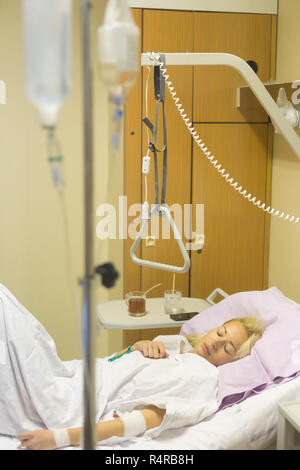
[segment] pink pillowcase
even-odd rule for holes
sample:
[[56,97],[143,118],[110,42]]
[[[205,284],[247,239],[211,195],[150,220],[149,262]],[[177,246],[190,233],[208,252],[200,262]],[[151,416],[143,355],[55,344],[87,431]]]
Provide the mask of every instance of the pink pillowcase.
[[300,370],[300,306],[289,299],[275,286],[263,291],[253,291],[237,293],[230,296],[186,322],[181,329],[180,334],[184,335],[197,334],[203,334],[231,319],[236,317],[255,316],[265,324],[265,330],[263,336],[253,347],[250,355],[237,361],[219,367],[220,377],[218,397],[221,409],[240,401],[253,393],[261,391],[288,378],[292,378],[299,374]]

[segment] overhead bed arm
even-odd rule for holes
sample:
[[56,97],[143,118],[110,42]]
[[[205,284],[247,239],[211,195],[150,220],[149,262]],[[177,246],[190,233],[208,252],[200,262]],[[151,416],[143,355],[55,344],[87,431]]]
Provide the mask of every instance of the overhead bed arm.
[[[284,116],[275,102],[259,78],[246,61],[235,55],[226,53],[164,53],[166,62],[166,66],[175,65],[175,66],[212,65],[228,66],[233,68],[238,71],[245,80],[257,98],[276,126],[280,131],[296,154],[300,160],[300,140],[297,134]],[[141,66],[155,65],[153,61],[148,53],[143,53],[141,59]]]
[[[290,124],[281,112],[278,106],[256,74],[248,64],[242,59],[236,55],[225,53],[148,53],[141,54],[141,66],[150,66],[161,65],[162,61],[161,57],[163,54],[165,66],[186,66],[200,65],[217,66],[228,66],[237,70],[247,83],[257,98],[276,126],[280,131],[296,154],[300,160],[300,139]],[[184,264],[182,267],[167,265],[147,260],[139,259],[136,255],[136,250],[148,225],[148,220],[142,227],[136,240],[132,246],[130,252],[131,257],[135,263],[144,266],[176,272],[186,272],[190,266],[187,253],[181,240],[177,239],[177,242],[184,260]],[[174,232],[174,223],[169,213],[164,215],[168,217],[170,224]]]

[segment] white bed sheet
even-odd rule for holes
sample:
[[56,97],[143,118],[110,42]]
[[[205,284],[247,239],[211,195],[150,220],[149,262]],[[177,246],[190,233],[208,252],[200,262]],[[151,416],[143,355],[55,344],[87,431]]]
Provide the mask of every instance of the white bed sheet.
[[[147,440],[143,437],[130,441],[113,444],[114,440],[107,440],[105,444],[98,445],[96,449],[111,450],[196,450],[260,450],[275,444],[276,438],[278,411],[277,404],[283,401],[300,401],[300,376],[290,381],[273,387],[247,399],[240,403],[217,413],[197,425],[179,429],[165,431],[157,438],[153,440]],[[0,450],[17,450],[19,442],[15,439],[5,436],[0,436]],[[79,447],[69,448],[75,451]]]

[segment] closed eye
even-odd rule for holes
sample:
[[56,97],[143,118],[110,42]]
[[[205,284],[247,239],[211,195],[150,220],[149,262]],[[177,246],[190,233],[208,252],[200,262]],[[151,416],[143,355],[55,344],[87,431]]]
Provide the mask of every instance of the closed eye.
[[226,331],[225,332],[225,327],[221,328],[221,329],[217,331],[217,335],[220,337],[223,337],[225,335]]
[[235,352],[235,350],[232,344],[230,343],[224,345],[224,349],[225,353],[231,356],[233,356]]
[[[224,346],[224,350],[226,354],[230,355],[231,357],[235,354],[236,350],[232,342],[229,342],[227,341]],[[220,337],[226,337],[227,335],[227,331],[225,325],[224,325],[217,331],[217,335]]]
[[[236,352],[236,348],[232,341],[230,342],[229,343],[230,347],[230,351],[229,353],[230,355],[234,355]],[[225,335],[227,335],[227,330],[224,324]],[[231,351],[232,349],[232,353]]]

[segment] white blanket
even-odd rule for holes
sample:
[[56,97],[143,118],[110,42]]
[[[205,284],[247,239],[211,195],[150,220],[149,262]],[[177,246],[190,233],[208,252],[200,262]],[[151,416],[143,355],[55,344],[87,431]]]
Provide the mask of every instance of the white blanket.
[[[0,434],[14,435],[26,431],[45,428],[52,429],[68,426],[72,427],[82,425],[83,366],[81,361],[71,361],[65,364],[59,359],[54,342],[45,329],[17,300],[4,286],[0,285]],[[101,414],[106,402],[101,397],[99,384],[102,380],[101,371],[101,361],[97,361],[98,395],[98,404],[103,408],[96,411]]]
[[[81,361],[62,362],[57,355],[54,342],[43,327],[15,298],[4,286],[0,285],[0,433],[13,436],[24,431],[45,428],[51,429],[81,426],[83,421],[83,366]],[[121,412],[140,408],[153,404],[166,409],[166,414],[161,427],[147,431],[145,438],[157,437],[163,429],[171,429],[194,424],[213,414],[218,408],[217,398],[218,370],[202,358],[190,353],[181,354],[175,349],[170,348],[170,358],[156,360],[145,358],[138,352],[131,353],[111,363],[105,358],[96,360],[96,420],[107,419],[115,408]],[[173,344],[183,341],[173,337]]]

